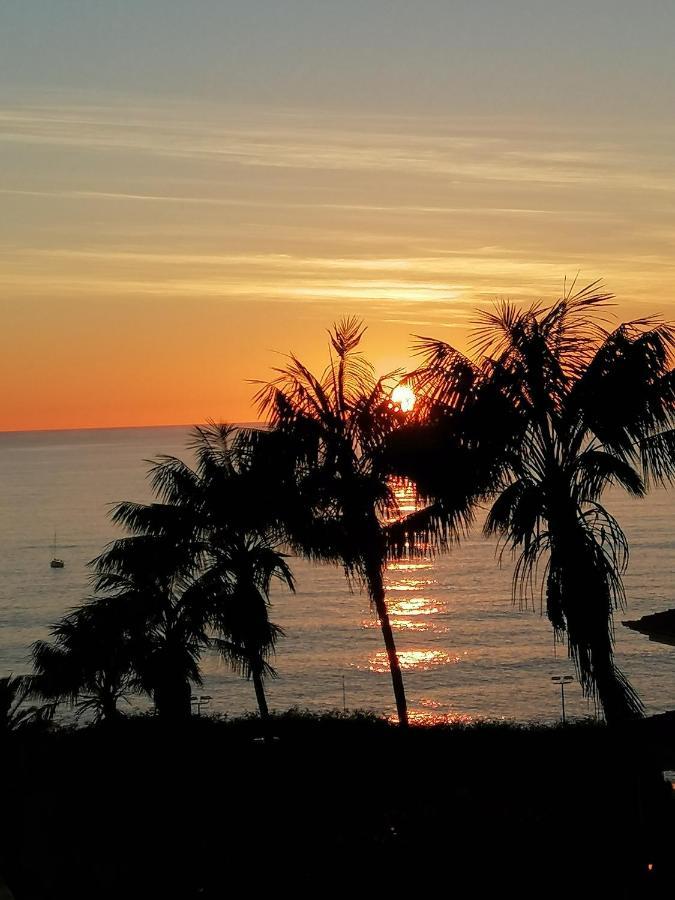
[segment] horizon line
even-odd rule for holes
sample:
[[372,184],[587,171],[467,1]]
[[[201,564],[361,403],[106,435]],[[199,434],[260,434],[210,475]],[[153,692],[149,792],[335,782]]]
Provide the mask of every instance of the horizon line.
[[[156,424],[118,425],[79,426],[0,429],[0,435],[13,434],[52,433],[80,431],[123,430],[146,429],[190,428],[199,427],[208,424],[209,419],[203,422]],[[225,424],[236,426],[258,426],[265,423],[258,421],[241,421],[239,422],[229,422]],[[211,420],[220,423],[225,420]]]

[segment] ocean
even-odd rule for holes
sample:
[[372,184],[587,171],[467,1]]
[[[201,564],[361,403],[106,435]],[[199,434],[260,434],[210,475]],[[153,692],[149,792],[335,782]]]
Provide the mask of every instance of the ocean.
[[[118,533],[108,519],[109,504],[123,499],[148,500],[147,461],[161,453],[186,457],[187,427],[0,433],[0,674],[28,672],[30,643],[48,635],[49,625],[90,594],[88,562]],[[511,600],[512,560],[507,556],[499,566],[494,543],[481,538],[479,513],[476,527],[462,545],[434,559],[405,561],[388,566],[387,599],[396,635],[413,721],[481,718],[550,721],[560,716],[560,691],[550,677],[575,673],[563,645],[554,646],[550,626],[538,607],[520,610]],[[381,636],[365,593],[350,592],[341,570],[291,559],[297,582],[296,594],[274,587],[272,619],[286,631],[275,658],[279,677],[267,683],[270,708],[363,709],[392,715],[394,706]],[[617,661],[640,693],[649,714],[662,712],[674,706],[675,648],[659,645],[623,627],[620,621],[675,606],[673,572],[675,521],[672,493],[657,489],[641,502],[612,492],[606,503],[626,531],[632,552],[625,582],[629,610],[616,616]],[[214,655],[203,659],[204,686],[194,692],[211,697],[203,710],[233,716],[257,710],[252,685],[230,672]],[[574,680],[566,689],[566,713],[573,718],[597,714]],[[65,559],[64,569],[49,568],[53,554]]]

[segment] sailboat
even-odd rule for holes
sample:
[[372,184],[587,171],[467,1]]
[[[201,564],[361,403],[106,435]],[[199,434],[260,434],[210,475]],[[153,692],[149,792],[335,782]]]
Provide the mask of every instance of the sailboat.
[[56,557],[56,533],[54,533],[53,551],[54,555],[50,563],[50,568],[64,568],[65,564],[63,559]]

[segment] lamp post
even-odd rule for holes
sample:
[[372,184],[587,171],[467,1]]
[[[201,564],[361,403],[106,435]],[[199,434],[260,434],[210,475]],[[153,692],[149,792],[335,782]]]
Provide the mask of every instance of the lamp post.
[[564,694],[565,685],[574,681],[574,677],[569,675],[558,675],[550,677],[552,682],[560,685],[561,693],[562,724],[566,724],[565,705],[565,692]]
[[201,707],[209,704],[212,698],[211,696],[207,695],[203,695],[197,696],[195,695],[191,697],[191,703],[196,704],[196,715],[200,717],[201,711]]

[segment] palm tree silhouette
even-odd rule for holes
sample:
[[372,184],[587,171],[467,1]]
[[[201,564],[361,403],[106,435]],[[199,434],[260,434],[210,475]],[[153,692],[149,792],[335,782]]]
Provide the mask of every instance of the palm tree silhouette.
[[192,448],[198,461],[194,469],[176,457],[160,457],[149,471],[157,502],[146,504],[125,501],[114,506],[112,518],[130,534],[109,544],[93,562],[95,597],[52,626],[52,642],[40,641],[33,646],[34,675],[31,683],[34,694],[75,704],[80,711],[93,710],[96,719],[116,717],[118,699],[131,691],[149,693],[162,720],[181,721],[191,716],[191,684],[201,685],[200,659],[206,648],[215,646],[231,667],[253,681],[262,718],[269,718],[263,679],[276,673],[268,661],[283,630],[269,620],[269,596],[272,579],[278,577],[293,591],[293,576],[283,554],[276,548],[279,532],[272,480],[257,469],[258,456],[250,451],[255,441],[225,425],[194,429]]
[[87,711],[93,712],[94,721],[113,721],[119,717],[118,701],[136,690],[131,636],[119,605],[104,598],[96,598],[69,613],[51,628],[51,641],[36,641],[31,648],[34,673],[30,678],[31,693],[50,700],[69,703],[77,708],[79,715]]
[[565,635],[585,694],[599,697],[608,722],[641,714],[643,704],[613,659],[613,611],[625,603],[622,575],[628,562],[628,545],[618,522],[599,502],[608,485],[618,485],[636,497],[643,497],[651,480],[665,484],[675,473],[675,375],[669,367],[675,340],[673,327],[653,319],[628,322],[609,332],[601,315],[610,295],[601,293],[596,282],[575,293],[571,290],[549,308],[537,303],[524,309],[505,301],[493,312],[482,312],[474,340],[475,362],[440,340],[420,339],[424,362],[414,379],[425,393],[428,422],[414,427],[394,445],[393,454],[400,468],[414,478],[421,492],[434,501],[422,514],[431,535],[453,516],[470,519],[475,502],[493,497],[484,532],[498,535],[506,547],[518,554],[514,575],[514,593],[525,599],[534,590],[538,563],[545,561],[542,587],[549,619],[559,640]]
[[293,579],[289,568],[280,553],[255,537],[243,539],[239,545],[231,545],[227,552],[227,563],[231,585],[213,619],[217,634],[222,636],[213,638],[212,643],[232,670],[253,682],[261,719],[265,722],[270,718],[264,685],[265,677],[276,677],[276,671],[268,661],[275,651],[278,639],[284,635],[283,630],[269,620],[270,593],[272,578],[279,577],[292,589]]
[[136,682],[141,689],[153,697],[158,716],[164,720],[177,722],[189,718],[191,711],[191,684],[202,684],[199,663],[201,655],[208,642],[207,625],[213,599],[196,575],[194,547],[185,548],[185,523],[174,512],[153,503],[145,508],[158,521],[160,511],[164,530],[154,534],[145,531],[142,505],[121,503],[115,508],[114,520],[125,523],[135,534],[112,542],[93,562],[95,570],[94,582],[97,593],[113,608],[124,623],[129,642],[128,650]]
[[[255,397],[272,430],[279,481],[288,485],[285,524],[287,540],[294,550],[310,559],[343,565],[347,578],[365,586],[375,609],[384,638],[400,726],[408,725],[407,705],[400,663],[385,601],[383,574],[389,550],[386,522],[401,517],[389,479],[385,453],[385,438],[397,424],[387,407],[386,378],[376,379],[373,367],[358,350],[365,328],[358,318],[343,318],[330,329],[330,362],[321,377],[317,377],[292,353],[286,366],[275,370],[276,378],[263,384]],[[287,463],[286,473],[279,472],[279,459]]]
[[32,677],[23,675],[17,676],[10,675],[0,678],[0,739],[4,739],[7,735],[31,729],[48,729],[53,717],[56,703],[51,702],[38,707],[26,705],[25,701],[32,692]]
[[[151,482],[157,496],[173,516],[178,516],[185,529],[184,544],[196,561],[200,591],[209,598],[206,622],[215,633],[210,642],[232,669],[253,682],[261,718],[267,720],[269,715],[264,686],[264,678],[277,675],[269,661],[284,631],[269,619],[271,583],[276,577],[293,592],[294,580],[284,554],[278,548],[281,538],[278,483],[271,466],[260,466],[260,455],[254,451],[256,438],[247,431],[212,422],[208,427],[194,428],[191,446],[197,461],[193,469],[177,457],[161,457],[151,471]],[[143,509],[127,505],[118,509],[118,519],[126,522],[137,521]],[[146,517],[146,526],[155,533],[162,533],[157,512]]]

